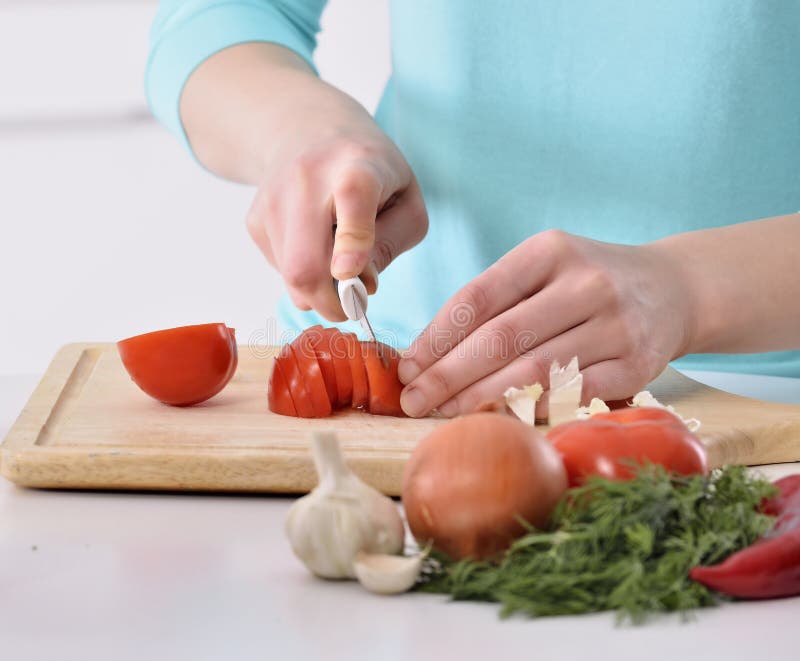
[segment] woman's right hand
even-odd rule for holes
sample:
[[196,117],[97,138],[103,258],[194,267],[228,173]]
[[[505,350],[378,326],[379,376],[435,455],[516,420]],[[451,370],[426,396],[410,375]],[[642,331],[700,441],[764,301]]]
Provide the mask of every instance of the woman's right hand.
[[251,236],[266,257],[281,273],[293,302],[301,309],[314,309],[329,320],[340,321],[345,318],[331,280],[362,276],[370,294],[377,289],[377,273],[387,267],[392,260],[421,241],[428,228],[427,213],[417,181],[404,157],[363,108],[342,93],[315,80],[308,92],[308,104],[300,109],[268,156],[264,175],[247,218],[247,227]]
[[346,319],[332,283],[332,276],[339,279],[361,276],[371,294],[377,289],[377,273],[386,268],[392,260],[421,241],[427,232],[428,218],[420,188],[405,158],[363,107],[347,95],[317,78],[300,57],[278,45],[258,43],[231,47],[210,58],[189,79],[182,100],[182,117],[196,156],[211,169],[225,177],[256,184],[258,188],[247,218],[248,232],[270,263],[281,273],[293,302],[301,309],[314,309],[332,322]]

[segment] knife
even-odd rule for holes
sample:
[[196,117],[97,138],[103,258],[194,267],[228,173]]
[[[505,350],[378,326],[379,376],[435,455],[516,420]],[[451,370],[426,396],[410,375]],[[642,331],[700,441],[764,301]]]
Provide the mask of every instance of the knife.
[[365,285],[361,279],[357,277],[336,281],[337,290],[342,307],[348,319],[359,322],[371,341],[376,343],[377,351],[384,369],[388,368],[388,363],[381,346],[377,341],[374,331],[366,315],[368,296]]

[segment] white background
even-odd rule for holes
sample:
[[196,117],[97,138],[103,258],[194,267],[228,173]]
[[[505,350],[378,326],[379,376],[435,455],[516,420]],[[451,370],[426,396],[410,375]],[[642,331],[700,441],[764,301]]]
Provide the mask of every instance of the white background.
[[[0,0],[0,375],[42,372],[58,347],[71,341],[112,341],[141,332],[184,324],[223,321],[236,328],[241,343],[266,329],[282,283],[250,242],[243,221],[253,192],[248,188],[220,181],[200,168],[167,131],[150,119],[144,99],[143,76],[147,51],[147,32],[158,3],[152,0]],[[387,0],[332,0],[325,12],[316,60],[323,76],[351,93],[373,111],[390,69]]]

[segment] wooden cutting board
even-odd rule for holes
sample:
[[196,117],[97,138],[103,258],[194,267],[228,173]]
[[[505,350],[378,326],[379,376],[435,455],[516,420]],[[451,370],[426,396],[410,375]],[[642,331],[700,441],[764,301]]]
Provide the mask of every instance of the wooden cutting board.
[[[316,481],[307,443],[312,429],[329,428],[337,431],[349,463],[360,476],[387,494],[399,495],[403,465],[417,441],[444,420],[432,418],[417,420],[374,416],[357,411],[344,411],[324,420],[305,420],[275,415],[267,410],[267,382],[276,348],[240,347],[238,372],[223,392],[202,405],[185,408],[166,407],[143,394],[127,376],[113,344],[74,344],[61,348],[0,448],[0,469],[5,477],[22,486],[53,488],[222,491],[296,493],[308,491]],[[649,387],[660,401],[674,405],[683,416],[702,420],[700,434],[710,449],[712,464],[741,463],[750,465],[800,460],[800,406],[757,401],[716,390],[669,369]]]

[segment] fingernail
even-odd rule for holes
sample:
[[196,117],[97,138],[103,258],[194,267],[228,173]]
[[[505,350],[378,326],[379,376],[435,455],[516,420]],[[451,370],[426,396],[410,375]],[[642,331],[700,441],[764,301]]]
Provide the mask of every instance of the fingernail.
[[360,261],[359,256],[355,253],[342,253],[335,256],[332,266],[332,273],[335,278],[342,279],[349,277],[354,277],[358,272],[360,265]]
[[398,379],[405,385],[411,382],[420,374],[421,370],[415,361],[404,357],[398,364]]
[[437,408],[439,413],[446,417],[451,417],[455,416],[458,412],[458,407],[457,403],[453,400],[449,400]]
[[400,403],[403,410],[409,417],[416,417],[425,412],[425,396],[419,389],[412,387],[404,390],[401,394]]

